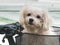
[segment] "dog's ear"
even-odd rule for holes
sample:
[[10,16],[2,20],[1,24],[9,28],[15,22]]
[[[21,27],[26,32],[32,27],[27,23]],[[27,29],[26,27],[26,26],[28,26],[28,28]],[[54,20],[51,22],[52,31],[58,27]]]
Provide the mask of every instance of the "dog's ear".
[[20,12],[19,21],[21,25],[24,25],[24,10],[23,8]]
[[22,26],[24,23],[24,19],[20,14],[19,22]]
[[48,11],[43,11],[43,27],[44,29],[49,30],[50,27],[52,23],[51,17],[49,16]]
[[21,25],[24,25],[24,18],[27,11],[25,10],[27,10],[26,7],[23,7],[20,12],[20,14],[19,21]]

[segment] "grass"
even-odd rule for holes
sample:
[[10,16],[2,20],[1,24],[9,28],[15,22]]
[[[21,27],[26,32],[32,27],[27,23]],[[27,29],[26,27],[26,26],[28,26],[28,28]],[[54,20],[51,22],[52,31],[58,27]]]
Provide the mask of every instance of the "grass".
[[11,23],[16,22],[16,20],[8,19],[9,18],[0,17],[0,22]]

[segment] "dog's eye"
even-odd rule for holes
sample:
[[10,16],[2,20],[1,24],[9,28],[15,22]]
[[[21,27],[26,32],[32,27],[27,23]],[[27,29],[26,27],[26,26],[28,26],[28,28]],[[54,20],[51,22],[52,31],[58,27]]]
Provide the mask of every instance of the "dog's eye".
[[38,14],[37,17],[37,18],[41,18]]
[[27,16],[31,16],[31,13],[28,13]]

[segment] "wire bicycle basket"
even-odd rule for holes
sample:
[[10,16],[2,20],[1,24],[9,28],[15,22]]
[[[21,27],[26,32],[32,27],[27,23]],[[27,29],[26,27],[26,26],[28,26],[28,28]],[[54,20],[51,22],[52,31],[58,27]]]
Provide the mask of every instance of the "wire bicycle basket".
[[[60,35],[42,35],[30,33],[24,33],[20,32],[20,35],[16,37],[16,41],[17,45],[60,45]],[[53,28],[57,29],[55,28],[59,29],[58,28],[60,29],[60,27],[53,26]]]
[[17,37],[16,38],[17,45],[60,45],[59,42],[60,44],[59,39],[60,36],[58,35],[41,35],[35,34],[25,33],[21,33],[23,34]]

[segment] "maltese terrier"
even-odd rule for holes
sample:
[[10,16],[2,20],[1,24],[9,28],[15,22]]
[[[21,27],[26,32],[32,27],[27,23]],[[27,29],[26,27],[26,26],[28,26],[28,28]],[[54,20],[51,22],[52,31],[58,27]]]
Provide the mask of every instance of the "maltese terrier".
[[21,24],[25,26],[25,30],[23,30],[23,32],[30,33],[38,34],[43,35],[55,35],[55,34],[52,30],[54,29],[52,28],[51,27],[51,21],[52,23],[50,16],[48,15],[48,11],[44,10],[44,9],[32,6],[26,6],[28,7],[24,7],[21,12],[21,16],[19,21],[20,21]]
[[[24,26],[26,28],[21,32],[26,33],[31,33],[41,35],[55,35],[54,31],[53,33],[53,28],[51,26],[51,21],[52,23],[50,16],[48,15],[48,11],[45,10],[41,8],[30,6],[26,6],[28,7],[24,7],[21,11],[21,15],[19,16],[21,16],[19,22],[20,20],[20,24]],[[52,37],[43,36],[45,37],[41,36],[29,35],[25,35],[21,38],[23,38],[22,41],[23,42],[22,45],[59,45],[59,43],[57,42],[59,42],[58,38],[54,37],[56,38]]]

